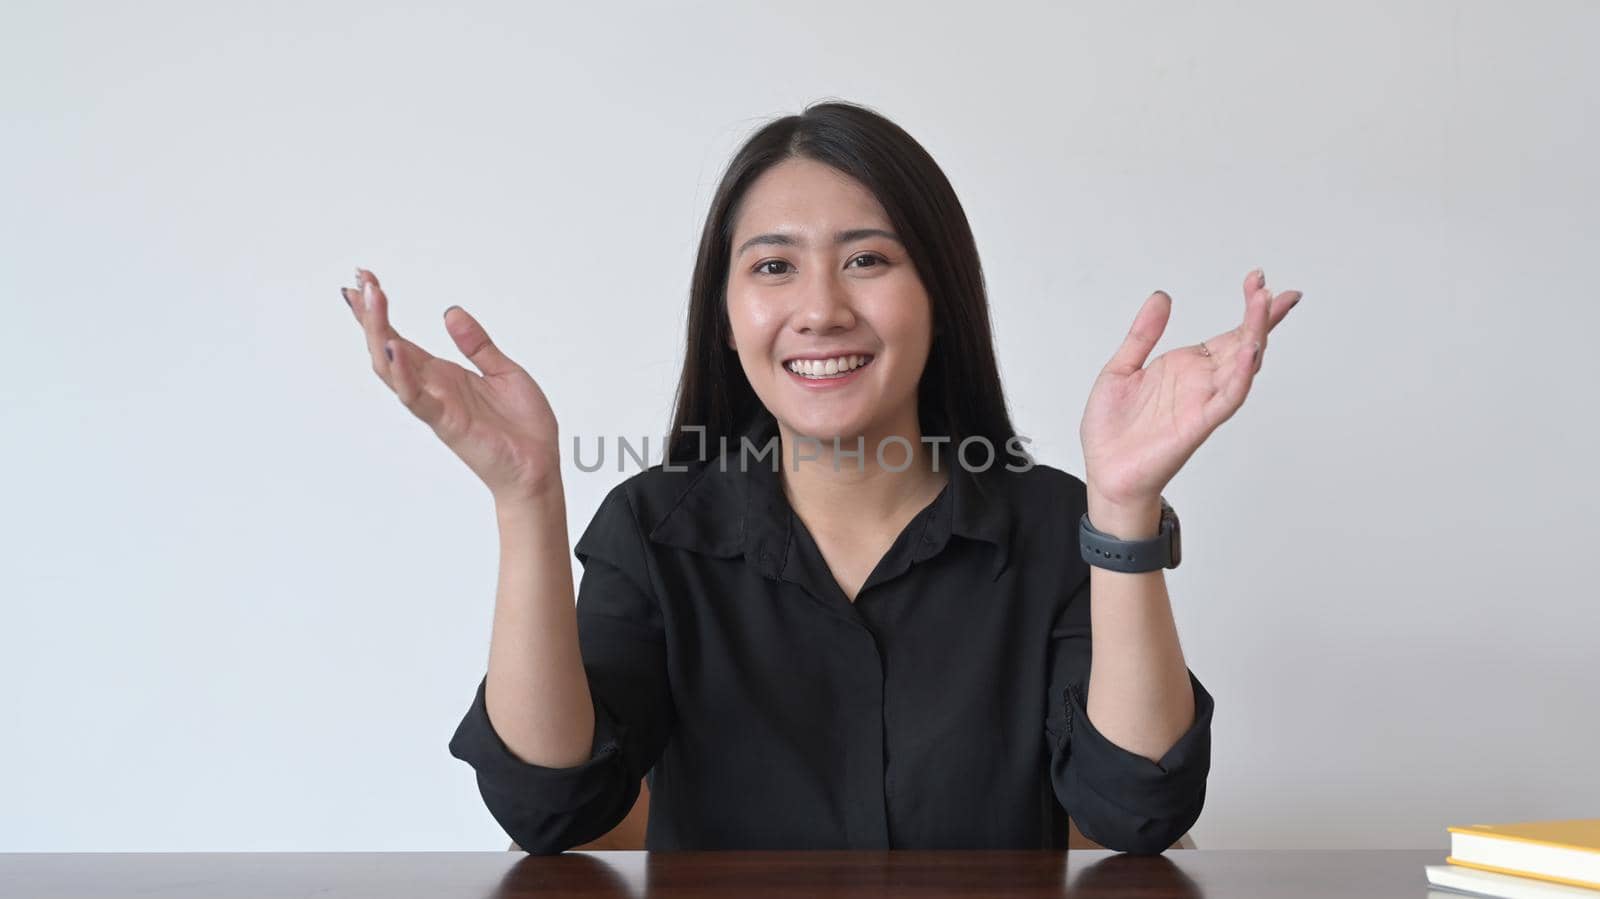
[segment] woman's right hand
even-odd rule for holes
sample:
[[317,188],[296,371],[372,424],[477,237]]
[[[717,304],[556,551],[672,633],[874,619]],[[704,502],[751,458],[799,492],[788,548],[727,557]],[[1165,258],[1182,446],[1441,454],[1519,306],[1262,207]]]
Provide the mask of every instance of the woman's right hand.
[[435,434],[487,485],[498,504],[527,500],[559,486],[558,424],[543,391],[527,373],[494,345],[479,322],[458,305],[445,311],[445,327],[458,348],[482,372],[481,376],[445,359],[437,358],[395,332],[388,320],[388,299],[372,272],[356,268],[357,287],[339,289],[364,331],[374,371],[409,410],[431,427]]

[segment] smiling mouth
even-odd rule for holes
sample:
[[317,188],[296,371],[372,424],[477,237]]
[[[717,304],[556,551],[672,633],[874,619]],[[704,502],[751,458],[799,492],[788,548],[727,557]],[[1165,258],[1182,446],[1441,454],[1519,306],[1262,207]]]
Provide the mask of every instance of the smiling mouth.
[[785,369],[802,378],[809,380],[830,380],[843,378],[872,363],[876,357],[870,354],[854,354],[823,360],[791,360],[784,364]]

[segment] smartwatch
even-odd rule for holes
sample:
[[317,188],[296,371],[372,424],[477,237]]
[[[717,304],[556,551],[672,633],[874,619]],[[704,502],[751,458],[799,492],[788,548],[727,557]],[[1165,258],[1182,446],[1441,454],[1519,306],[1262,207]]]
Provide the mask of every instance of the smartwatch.
[[1080,552],[1083,559],[1090,564],[1110,570],[1128,573],[1139,573],[1178,567],[1181,560],[1181,546],[1179,521],[1171,505],[1162,496],[1160,526],[1158,536],[1141,540],[1120,540],[1096,530],[1091,524],[1086,512],[1080,520]]

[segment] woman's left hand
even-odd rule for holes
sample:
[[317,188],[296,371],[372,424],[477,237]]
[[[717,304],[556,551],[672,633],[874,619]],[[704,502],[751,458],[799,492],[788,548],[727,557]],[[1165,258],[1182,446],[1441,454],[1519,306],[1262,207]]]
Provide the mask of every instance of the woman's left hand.
[[1157,505],[1162,491],[1207,437],[1242,406],[1267,349],[1267,336],[1303,295],[1299,290],[1272,294],[1266,289],[1264,275],[1259,268],[1249,273],[1244,281],[1245,313],[1242,325],[1197,344],[1172,349],[1144,367],[1145,360],[1166,329],[1172,300],[1164,291],[1156,291],[1141,307],[1125,340],[1093,385],[1080,427],[1087,485],[1100,501],[1132,508]]

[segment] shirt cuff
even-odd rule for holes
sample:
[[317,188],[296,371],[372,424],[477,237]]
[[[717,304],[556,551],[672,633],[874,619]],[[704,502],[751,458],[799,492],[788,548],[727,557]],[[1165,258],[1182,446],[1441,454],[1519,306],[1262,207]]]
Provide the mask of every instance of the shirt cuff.
[[1202,803],[1210,764],[1210,736],[1213,707],[1212,696],[1190,670],[1189,677],[1194,694],[1194,723],[1157,762],[1114,744],[1094,727],[1085,709],[1086,701],[1072,685],[1066,688],[1067,729],[1072,765],[1080,782],[1109,803],[1139,816],[1156,819],[1183,815]]
[[495,729],[486,711],[486,675],[480,681],[471,704],[448,744],[451,755],[466,762],[476,770],[480,784],[528,805],[551,812],[569,812],[593,801],[618,779],[613,767],[618,762],[620,744],[626,728],[614,719],[597,701],[594,705],[594,734],[589,758],[574,767],[556,768],[529,763],[512,753]]

